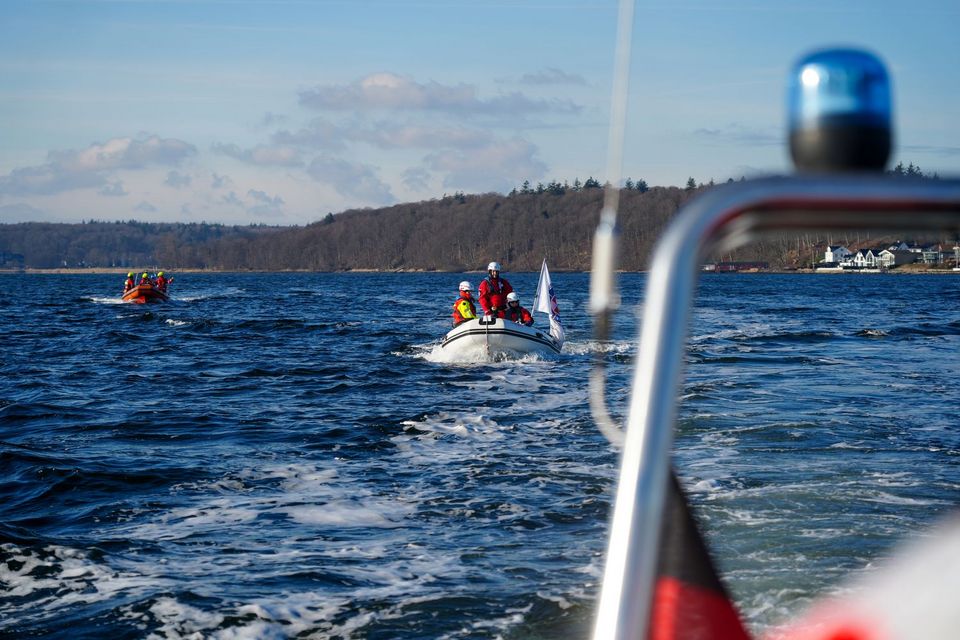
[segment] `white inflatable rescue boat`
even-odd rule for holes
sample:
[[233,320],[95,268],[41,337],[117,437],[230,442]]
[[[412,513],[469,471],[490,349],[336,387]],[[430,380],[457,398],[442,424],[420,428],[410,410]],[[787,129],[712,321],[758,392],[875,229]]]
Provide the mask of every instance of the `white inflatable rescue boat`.
[[441,352],[454,358],[473,359],[478,357],[491,359],[504,358],[515,358],[533,354],[548,355],[559,354],[565,340],[565,332],[559,316],[559,311],[548,268],[545,260],[542,266],[533,310],[548,315],[550,328],[545,329],[529,326],[490,316],[475,318],[461,323],[447,333],[441,344]]

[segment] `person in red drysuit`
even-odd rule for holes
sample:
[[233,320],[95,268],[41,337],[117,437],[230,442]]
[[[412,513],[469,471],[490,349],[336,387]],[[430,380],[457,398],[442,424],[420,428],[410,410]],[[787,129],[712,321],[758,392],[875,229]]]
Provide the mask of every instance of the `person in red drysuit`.
[[530,326],[535,322],[529,311],[520,305],[518,293],[512,292],[506,295],[507,307],[503,316],[505,319],[520,324]]
[[157,275],[155,285],[161,292],[166,292],[169,284],[173,281],[173,277],[169,278],[169,279],[165,277],[164,272],[160,271]]
[[514,290],[506,279],[500,277],[501,267],[498,262],[491,262],[488,266],[488,276],[479,284],[479,299],[484,315],[501,317],[505,308],[505,297]]

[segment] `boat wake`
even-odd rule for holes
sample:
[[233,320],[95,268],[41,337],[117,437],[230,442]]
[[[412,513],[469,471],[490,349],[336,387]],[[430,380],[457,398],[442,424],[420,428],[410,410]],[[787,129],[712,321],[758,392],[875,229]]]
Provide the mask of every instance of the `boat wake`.
[[222,288],[212,289],[208,291],[201,291],[195,292],[190,295],[178,295],[177,299],[186,302],[192,302],[217,299],[229,298],[233,298],[246,293],[244,289],[237,287],[228,287]]
[[565,343],[565,350],[568,354],[575,355],[586,355],[601,354],[620,355],[630,353],[636,349],[635,341],[627,340],[607,341],[589,340],[584,341],[574,341]]
[[428,343],[426,344],[412,345],[409,349],[403,352],[394,351],[392,355],[403,356],[410,356],[433,363],[442,364],[481,364],[504,363],[522,363],[543,362],[551,359],[549,355],[540,353],[531,353],[520,356],[513,356],[502,353],[487,354],[486,350],[483,346],[455,351],[445,350],[438,343]]
[[97,304],[106,304],[110,305],[119,304],[126,304],[120,297],[106,297],[92,296],[84,299]]

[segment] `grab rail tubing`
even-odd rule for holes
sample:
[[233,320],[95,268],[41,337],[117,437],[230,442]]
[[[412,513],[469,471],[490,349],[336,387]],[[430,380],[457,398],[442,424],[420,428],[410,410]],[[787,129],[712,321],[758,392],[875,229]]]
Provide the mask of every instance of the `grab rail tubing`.
[[960,231],[960,179],[916,179],[871,175],[799,176],[753,179],[712,188],[683,207],[662,237],[654,253],[647,279],[645,302],[639,312],[641,327],[625,436],[593,637],[597,640],[628,640],[646,636],[657,559],[658,539],[668,471],[682,361],[699,267],[706,256],[740,247],[767,232],[814,230]]

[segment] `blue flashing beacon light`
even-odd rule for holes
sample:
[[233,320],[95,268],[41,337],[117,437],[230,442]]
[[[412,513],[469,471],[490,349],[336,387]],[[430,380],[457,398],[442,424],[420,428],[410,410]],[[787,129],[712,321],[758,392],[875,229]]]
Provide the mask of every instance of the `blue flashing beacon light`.
[[815,172],[884,170],[889,159],[892,145],[892,115],[890,81],[885,66],[875,55],[857,49],[828,49],[809,54],[798,61],[790,73],[788,97],[789,137],[792,160],[799,170]]

